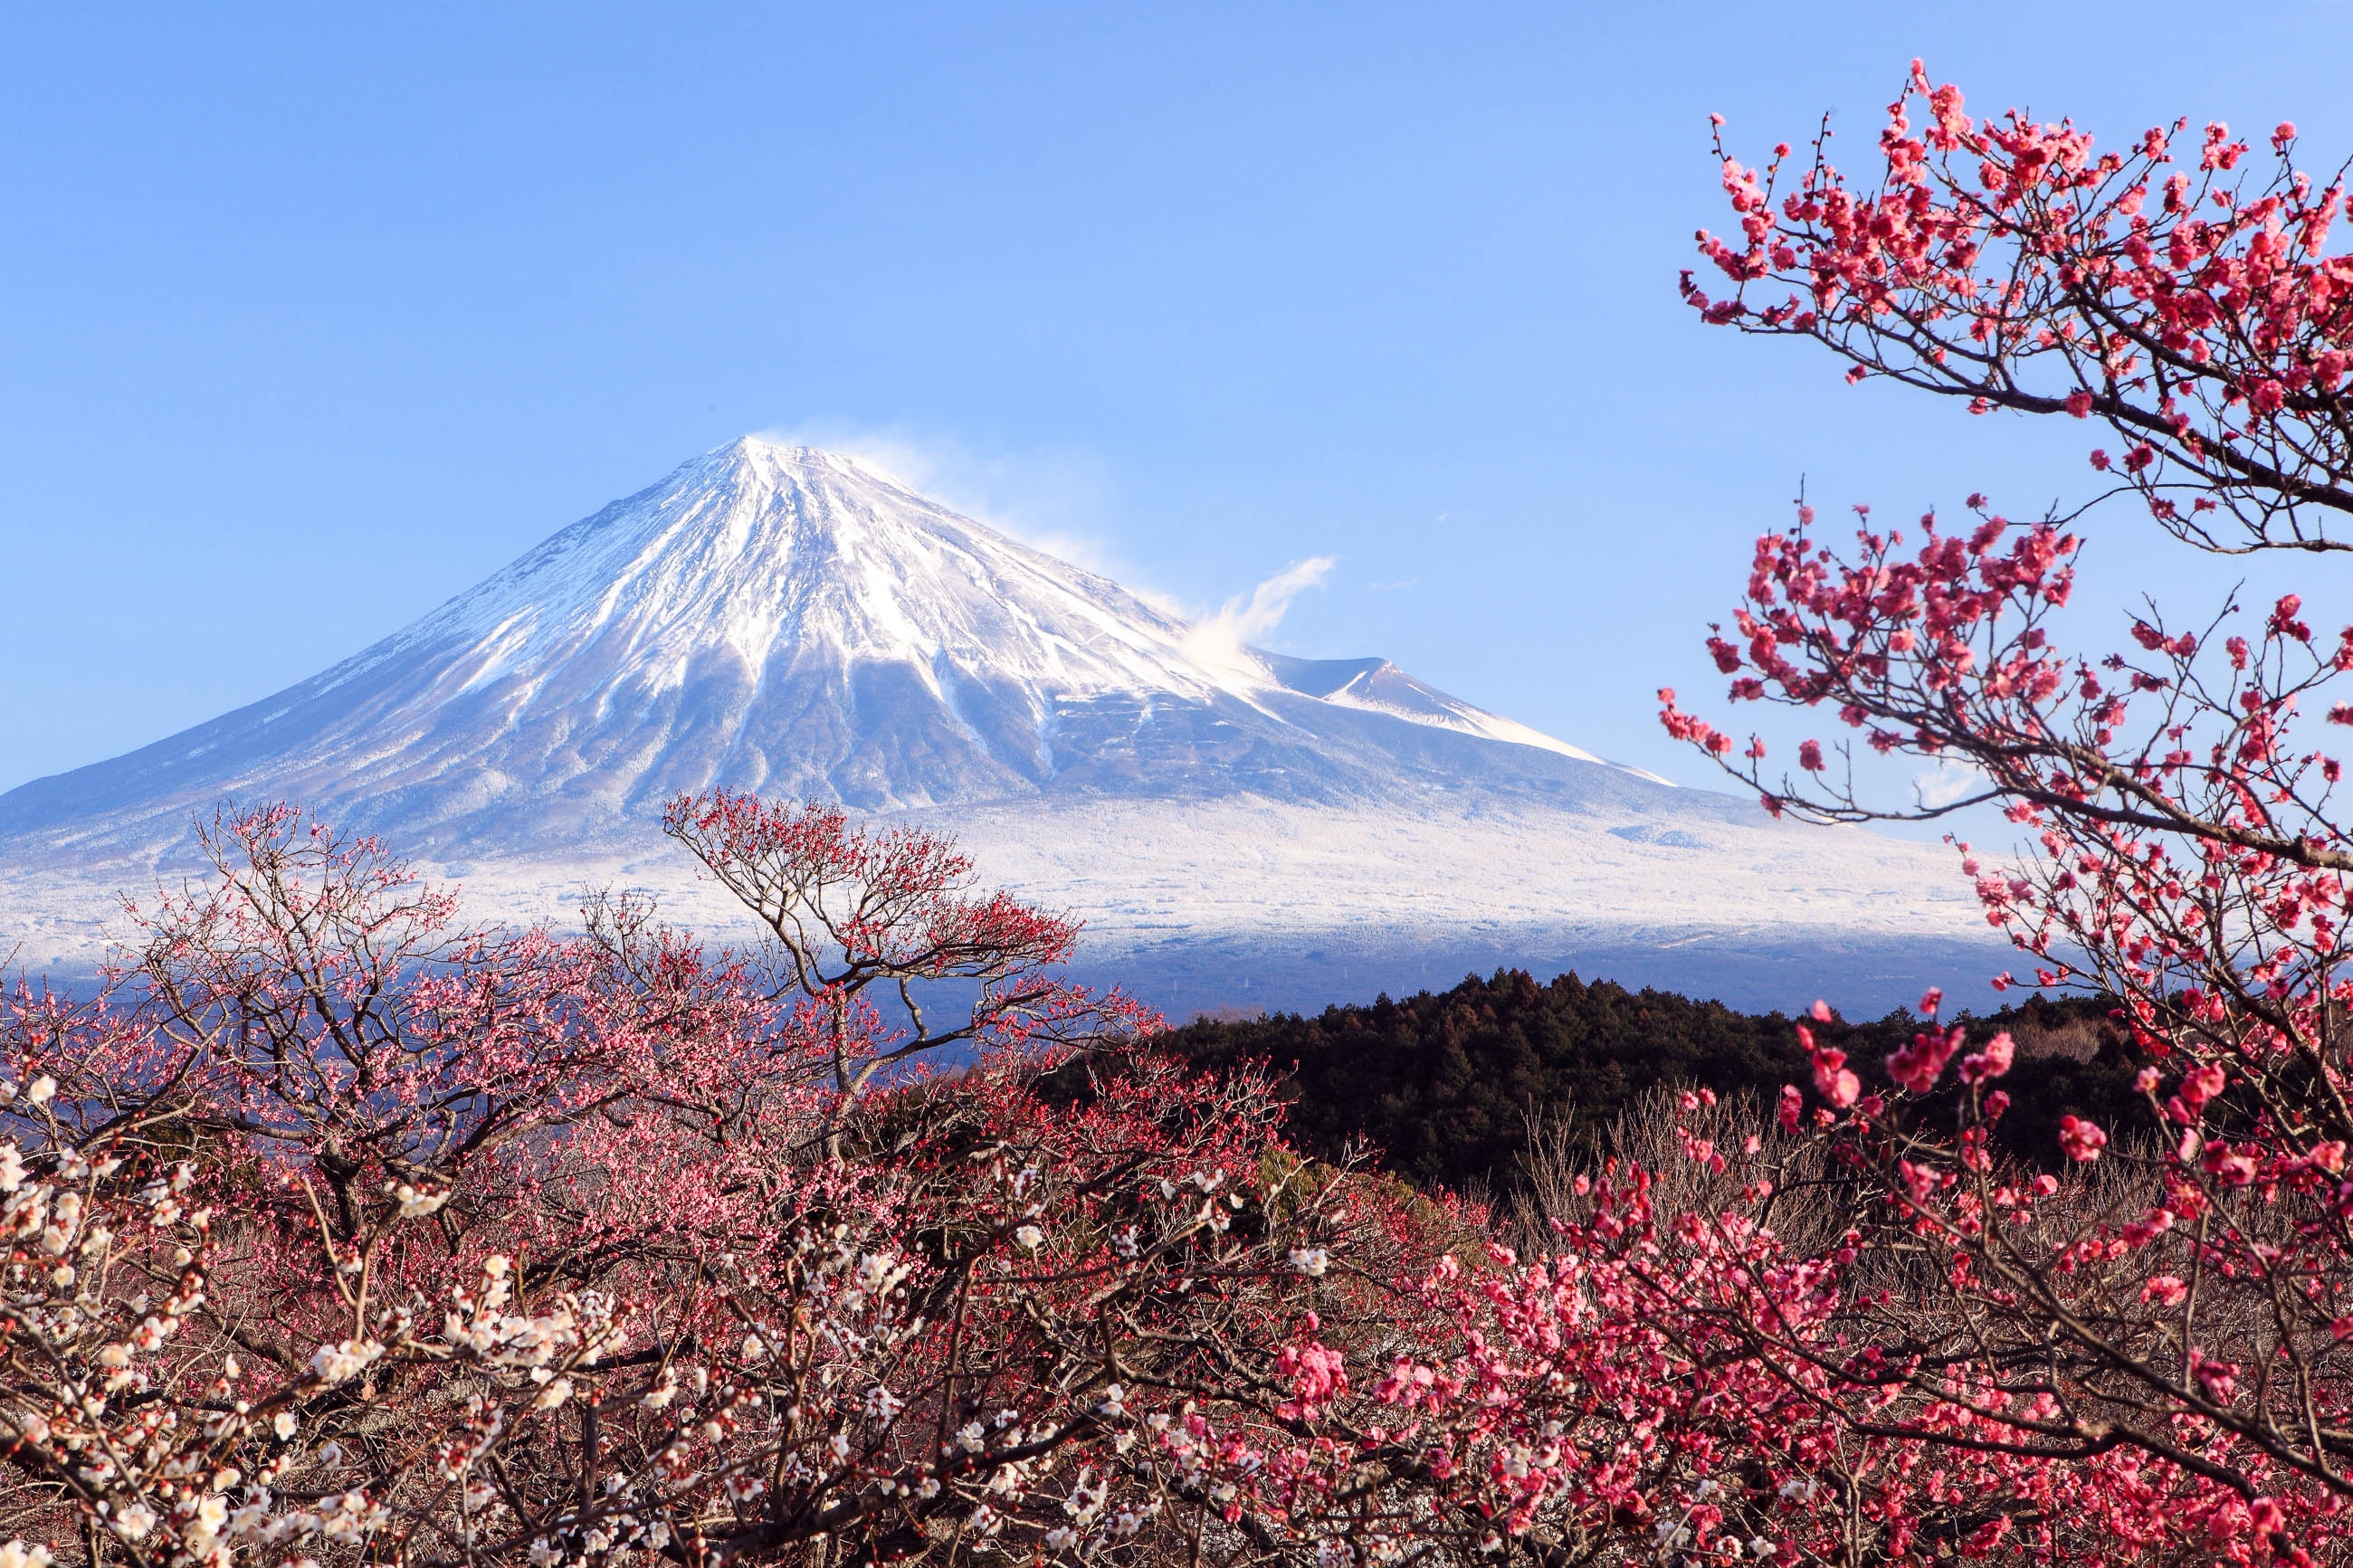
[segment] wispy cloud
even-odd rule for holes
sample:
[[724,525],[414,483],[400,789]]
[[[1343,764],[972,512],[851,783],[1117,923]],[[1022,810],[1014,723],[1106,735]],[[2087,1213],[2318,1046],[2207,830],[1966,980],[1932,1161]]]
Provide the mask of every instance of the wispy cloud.
[[1948,805],[1983,788],[1987,782],[1979,770],[1954,762],[1951,758],[1939,758],[1935,767],[1915,773],[1912,781],[1915,795],[1924,806],[1934,808]]
[[1320,586],[1335,563],[1334,557],[1316,556],[1296,563],[1259,584],[1246,598],[1239,595],[1228,601],[1219,610],[1198,622],[1187,642],[1187,651],[1207,664],[1233,664],[1240,659],[1242,647],[1265,637],[1279,625],[1293,599],[1303,591]]
[[1111,509],[1112,476],[1101,456],[1073,447],[987,452],[953,435],[820,417],[757,433],[766,439],[820,447],[849,456],[909,489],[915,490],[1041,551],[1115,579],[1123,574],[1119,553],[1092,526]]

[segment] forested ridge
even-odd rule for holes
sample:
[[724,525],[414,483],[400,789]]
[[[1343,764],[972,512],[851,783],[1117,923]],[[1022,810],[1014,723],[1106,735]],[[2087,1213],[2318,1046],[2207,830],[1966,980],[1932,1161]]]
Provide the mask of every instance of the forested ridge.
[[[1289,1135],[1304,1149],[1331,1159],[1354,1139],[1371,1142],[1392,1170],[1425,1187],[1511,1186],[1533,1118],[1563,1121],[1574,1141],[1592,1142],[1646,1090],[1666,1084],[1772,1100],[1784,1084],[1807,1082],[1812,1068],[1789,1016],[1740,1013],[1720,1003],[1566,973],[1542,984],[1525,970],[1504,969],[1445,991],[1327,1008],[1314,1017],[1286,1014],[1236,1020],[1202,1017],[1157,1037],[1157,1045],[1196,1065],[1224,1071],[1263,1062],[1290,1107]],[[2020,1041],[2020,1059],[2007,1081],[2014,1104],[1995,1128],[1996,1142],[2041,1165],[2058,1159],[2057,1122],[2069,1113],[2130,1124],[2138,1062],[2105,999],[2035,997],[1982,1016],[1959,1018],[1974,1039],[2009,1031]],[[1900,1010],[1873,1022],[1809,1022],[1820,1044],[1846,1050],[1870,1088],[1888,1088],[1883,1058],[1907,1044],[1922,1021]]]

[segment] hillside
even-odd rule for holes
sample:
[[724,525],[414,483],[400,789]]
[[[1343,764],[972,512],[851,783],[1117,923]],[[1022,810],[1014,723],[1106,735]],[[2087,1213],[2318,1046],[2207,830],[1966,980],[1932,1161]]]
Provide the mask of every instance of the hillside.
[[[1510,1185],[1532,1115],[1570,1120],[1575,1137],[1595,1139],[1645,1091],[1660,1085],[1700,1087],[1770,1100],[1784,1082],[1805,1081],[1810,1070],[1787,1016],[1737,1012],[1719,1003],[1563,974],[1543,984],[1523,970],[1504,969],[1444,991],[1325,1009],[1319,1015],[1197,1021],[1159,1037],[1161,1047],[1213,1070],[1263,1061],[1292,1106],[1291,1136],[1327,1158],[1353,1139],[1369,1139],[1393,1170],[1426,1186]],[[2031,1162],[2054,1159],[2056,1121],[2067,1112],[2090,1113],[2108,1126],[2129,1125],[2137,1109],[2131,1079],[2137,1068],[2102,1001],[2034,999],[1967,1021],[1974,1037],[2008,1029],[2021,1041],[2021,1058],[2006,1085],[2016,1104],[1998,1128],[2001,1141]],[[1916,1021],[1901,1011],[1874,1021],[1814,1025],[1823,1043],[1846,1049],[1870,1086],[1886,1087],[1882,1058],[1908,1039]]]

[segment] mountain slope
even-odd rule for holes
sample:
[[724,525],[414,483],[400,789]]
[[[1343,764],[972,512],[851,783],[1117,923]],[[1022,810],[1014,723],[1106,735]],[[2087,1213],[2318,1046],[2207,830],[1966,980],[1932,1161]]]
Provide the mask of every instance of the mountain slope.
[[1255,795],[1309,802],[1366,802],[1470,774],[1502,788],[1572,789],[1598,758],[1428,688],[1383,660],[1306,661],[1223,646],[1105,579],[1037,552],[836,454],[744,439],[682,467],[663,482],[575,524],[410,626],[289,690],[135,752],[0,795],[0,844],[21,857],[173,837],[191,812],[221,796],[291,795],[425,849],[513,850],[637,821],[669,795],[714,784],[836,799],[868,812],[1039,796]]

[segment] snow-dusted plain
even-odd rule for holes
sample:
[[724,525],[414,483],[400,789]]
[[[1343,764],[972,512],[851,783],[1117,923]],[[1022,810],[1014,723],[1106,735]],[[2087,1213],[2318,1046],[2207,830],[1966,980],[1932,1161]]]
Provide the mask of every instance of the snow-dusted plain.
[[287,691],[135,752],[0,795],[0,947],[33,968],[81,972],[121,925],[112,895],[185,873],[189,820],[222,799],[293,799],[386,838],[463,885],[480,919],[565,919],[588,886],[648,886],[698,928],[727,931],[733,917],[650,826],[671,794],[722,784],[937,823],[960,834],[987,879],[1087,917],[1089,972],[1127,976],[1167,1006],[1299,1005],[1439,983],[1503,962],[1568,967],[1787,1007],[1824,990],[1853,1007],[1887,1005],[1927,980],[1962,983],[2001,967],[1948,852],[1862,833],[1777,825],[1748,801],[1670,785],[1434,690],[1380,658],[1304,660],[1250,649],[925,500],[847,457],[744,439],[585,520],[406,629]]

